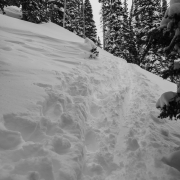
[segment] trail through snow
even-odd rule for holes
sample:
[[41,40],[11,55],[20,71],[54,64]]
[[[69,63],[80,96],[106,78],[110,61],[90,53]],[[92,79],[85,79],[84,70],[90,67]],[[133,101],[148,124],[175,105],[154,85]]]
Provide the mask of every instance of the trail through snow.
[[83,40],[72,33],[52,23],[38,25],[0,15],[0,100],[0,180],[125,180],[180,180],[180,172],[167,164],[161,159],[180,149],[180,123],[166,119],[162,120],[157,118],[159,111],[154,107],[158,98],[165,91],[176,91],[176,86],[132,64],[128,64],[125,60],[115,57],[99,48],[100,57],[96,59],[89,59],[90,48]]

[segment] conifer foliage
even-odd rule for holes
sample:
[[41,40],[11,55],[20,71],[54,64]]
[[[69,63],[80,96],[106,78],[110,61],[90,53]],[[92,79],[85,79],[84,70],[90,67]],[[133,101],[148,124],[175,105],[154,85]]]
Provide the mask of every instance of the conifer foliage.
[[22,18],[23,20],[31,22],[36,23],[48,22],[49,18],[49,15],[47,9],[46,2],[42,0],[41,1],[37,0],[21,0],[22,8]]
[[85,4],[84,8],[85,7],[84,11],[85,19],[85,36],[94,41],[95,42],[96,42],[97,36],[97,30],[95,25],[95,21],[93,19],[92,7],[89,0],[85,0]]
[[67,7],[66,10],[65,15],[66,13],[65,18],[65,28],[81,37],[83,37],[83,1],[81,0],[66,0],[67,5],[65,6]]
[[122,37],[123,19],[123,11],[122,4],[121,0],[115,0],[117,1],[111,0],[113,1],[103,0],[102,2],[102,0],[98,2],[101,2],[102,4],[102,8],[101,12],[102,16],[101,20],[102,20],[104,32],[104,49],[109,52],[116,56],[118,56],[120,57],[122,53],[121,52]]
[[108,35],[108,26],[109,18],[111,13],[110,8],[110,1],[108,0],[99,0],[99,3],[102,3],[100,14],[101,14],[101,21],[103,32],[103,48],[104,50],[106,46],[106,42]]
[[151,1],[143,0],[134,0],[132,4],[130,12],[127,7],[127,0],[122,1],[120,0],[110,0],[112,1],[104,0],[99,0],[102,4],[102,10],[101,10],[103,25],[104,30],[105,28],[104,39],[104,45],[106,50],[116,56],[121,57],[125,59],[129,62],[134,63],[150,71],[155,71],[155,66],[151,66],[157,57],[161,57],[160,54],[153,57],[153,55],[156,49],[152,49],[152,47],[148,44],[150,36],[152,30],[157,27],[160,21],[161,9],[161,0],[149,0]]
[[82,0],[79,0],[79,2],[77,8],[77,16],[75,18],[75,30],[74,31],[78,36],[83,37],[83,28],[84,24],[83,13],[83,5],[84,5]]
[[172,101],[170,101],[168,105],[164,105],[161,109],[161,114],[160,112],[159,118],[163,119],[164,118],[170,118],[170,120],[174,119],[175,120],[180,119],[180,99],[179,101],[180,97],[180,94],[178,93],[175,98],[172,99]]
[[[159,117],[161,118],[180,119],[180,47],[180,0],[170,0],[170,6],[171,7],[167,8],[167,0],[162,0],[162,5],[160,0],[133,0],[132,6],[129,15],[127,11],[126,0],[124,1],[124,5],[122,11],[122,21],[117,21],[115,17],[116,12],[113,11],[112,7],[115,3],[119,2],[118,0],[114,1],[98,0],[103,4],[101,13],[103,22],[103,27],[105,30],[104,36],[105,42],[105,49],[116,56],[125,58],[129,62],[134,63],[144,68],[149,71],[168,79],[173,82],[177,82],[177,92],[167,92],[162,95],[159,99],[157,103],[157,107],[161,110]],[[117,33],[116,30],[115,25],[119,28]],[[179,59],[178,60],[174,62],[175,59]],[[122,24],[119,26],[117,25]]]
[[122,4],[121,0],[115,0],[117,1],[112,1],[110,5],[110,14],[108,22],[108,30],[107,34],[108,36],[106,42],[106,47],[105,49],[109,52],[116,56],[121,57],[121,47],[122,39],[123,17],[123,11]]
[[[164,52],[168,55],[180,55],[180,4],[180,0],[170,0],[170,7],[167,9],[165,14],[161,21],[160,26],[157,32],[155,33],[159,34],[161,33],[162,38],[160,38],[160,41],[157,41],[157,44],[164,47],[164,43],[166,47],[164,48]],[[168,117],[171,119],[180,119],[180,84],[179,80],[180,70],[180,60],[176,60],[171,66],[171,69],[169,69],[169,73],[171,73],[175,76],[177,77],[177,92],[167,92],[161,95],[156,104],[157,108],[160,108],[161,112],[159,118],[164,118]]]
[[50,18],[52,22],[58,25],[63,26],[63,22],[64,6],[64,0],[49,0],[48,4],[50,13]]
[[133,29],[135,36],[136,46],[138,58],[135,59],[139,61],[135,62],[135,64],[137,64],[146,69],[150,71],[153,67],[150,66],[153,65],[153,60],[157,58],[152,55],[153,53],[154,55],[153,49],[150,50],[150,46],[148,46],[149,37],[149,33],[159,25],[161,12],[161,0],[149,0],[151,1],[143,0],[134,0],[133,15],[132,14],[133,18],[132,26],[133,24]]
[[78,7],[80,6],[80,2],[76,0],[70,0],[72,1],[67,0],[69,1],[66,0],[67,5],[66,12],[65,24],[65,28],[72,32],[76,32],[75,31],[77,28],[77,22],[76,18],[79,16]]
[[137,53],[135,40],[134,36],[135,37],[132,25],[132,11],[133,3],[131,7],[130,14],[128,8],[127,0],[124,0],[123,6],[123,10],[122,33],[122,40],[120,46],[121,53],[120,57],[127,60],[127,62],[132,63],[136,61],[137,63],[137,60],[135,60],[137,57]]
[[[50,20],[54,23],[58,25],[63,26],[64,9],[65,1],[63,0],[0,0],[0,8],[4,15],[5,14],[4,7],[7,6],[15,6],[22,7],[22,20],[23,20],[31,22],[36,23],[48,22]],[[83,0],[66,0],[66,4],[65,21],[65,28],[69,30],[82,37],[84,36],[83,31],[84,24],[83,13]],[[86,7],[86,32],[87,32],[86,36],[93,40],[95,42],[97,41],[96,32],[96,28],[95,23],[93,19],[91,4],[90,4],[89,0],[87,0],[85,5]]]
[[49,19],[49,15],[48,13],[46,0],[1,0],[0,3],[0,7],[3,13],[4,14],[5,14],[4,7],[7,6],[15,6],[19,7],[22,6],[22,19],[31,22],[36,23],[47,22]]

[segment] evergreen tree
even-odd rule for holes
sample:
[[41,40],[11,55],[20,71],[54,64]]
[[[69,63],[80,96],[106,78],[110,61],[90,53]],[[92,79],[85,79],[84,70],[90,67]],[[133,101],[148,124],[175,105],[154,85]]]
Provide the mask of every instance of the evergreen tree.
[[76,26],[75,33],[81,37],[83,37],[83,28],[84,24],[83,13],[83,1],[80,0],[80,3],[78,5],[78,9],[77,13],[78,11],[76,18]]
[[[159,47],[159,50],[161,47],[161,52],[163,57],[163,61],[161,61],[160,72],[160,76],[161,76],[165,79],[167,79],[171,81],[176,83],[179,81],[178,76],[179,70],[174,70],[174,60],[178,59],[180,56],[178,48],[179,47],[178,42],[175,47],[170,48],[169,50],[164,52],[164,49],[168,49],[167,48],[169,45],[174,36],[176,29],[174,24],[169,30],[168,29],[166,25],[168,24],[164,23],[165,27],[159,29],[153,37],[154,42],[155,46]],[[165,15],[165,10],[167,10],[167,1],[165,0],[163,0],[162,5],[162,15]],[[176,23],[179,21],[178,17],[175,21]],[[163,25],[163,20],[162,18],[161,25]],[[171,32],[168,31],[170,31],[171,29]]]
[[36,23],[47,22],[49,19],[49,13],[47,9],[47,5],[46,1],[42,0],[1,0],[0,3],[0,7],[3,12],[3,14],[5,14],[4,10],[4,6],[15,6],[20,7],[20,4],[22,7],[22,19],[31,22]]
[[63,22],[64,8],[64,0],[52,0],[54,1],[49,0],[48,2],[48,6],[50,11],[50,18],[52,22],[58,25],[63,26]]
[[[177,75],[177,71],[174,71],[173,69],[174,64],[174,60],[178,58],[179,57],[178,53],[172,51],[170,54],[170,52],[164,53],[164,50],[169,44],[174,35],[174,32],[168,33],[166,32],[167,28],[159,28],[152,32],[152,39],[151,46],[150,50],[154,53],[153,55],[154,57],[152,62],[152,57],[151,59],[151,63],[146,69],[162,77],[171,81],[172,82],[177,82],[178,80]],[[165,0],[162,1],[161,14],[161,19],[165,14],[166,9],[167,11],[167,1]]]
[[[160,28],[153,34],[153,45],[162,47],[163,48],[166,46],[164,53],[164,68],[166,73],[162,75],[170,78],[172,82],[173,80],[174,82],[174,77],[176,77],[177,85],[177,92],[170,92],[170,91],[163,93],[156,103],[156,108],[159,108],[161,112],[160,113],[159,118],[169,118],[170,120],[175,119],[175,120],[180,119],[180,83],[179,79],[180,71],[180,61],[172,61],[173,59],[177,59],[180,55],[180,31],[179,27],[180,19],[179,13],[180,15],[180,8],[176,8],[179,7],[180,3],[173,6],[172,7],[173,3],[178,3],[177,1],[170,1],[170,6],[168,12],[171,12],[171,14],[167,13],[167,18],[163,17],[162,19]],[[175,6],[175,11],[174,9]]]
[[137,61],[133,63],[135,63],[148,70],[149,65],[152,65],[154,61],[157,58],[152,55],[155,51],[155,50],[150,49],[150,44],[148,44],[150,36],[152,30],[158,27],[160,20],[161,5],[161,1],[159,0],[153,0],[149,1],[143,0],[134,0],[133,22],[133,26],[136,44],[137,54],[138,57],[136,59]]
[[[124,0],[123,12],[122,16],[123,14],[123,19],[122,24],[123,22],[122,31],[122,40],[120,45],[119,46],[121,54],[120,57],[121,57],[126,60],[128,61],[126,62],[133,62],[134,57],[133,54],[135,47],[134,39],[133,34],[133,28],[131,26],[132,19],[130,18],[132,17],[131,14],[133,13],[129,12],[131,13],[129,14],[127,6],[127,0]],[[132,8],[131,9],[132,11]]]
[[[159,66],[160,72],[158,75],[160,74],[160,76],[161,76],[165,79],[167,79],[171,81],[172,82],[177,82],[178,80],[177,76],[176,75],[176,70],[175,72],[173,68],[174,64],[174,60],[178,58],[179,57],[177,53],[169,53],[171,54],[161,55],[163,56],[163,60],[161,61],[161,65],[164,64],[162,65],[164,66]],[[162,29],[157,36],[158,40],[159,39],[159,43],[161,40],[162,44],[159,46],[159,44],[156,44],[158,47],[162,48],[161,52],[164,53],[163,48],[165,48],[165,46],[168,46],[169,41],[165,40],[170,38],[165,37],[163,37],[162,36],[162,34],[167,34],[162,32],[164,31]],[[167,0],[162,0],[162,7],[161,14],[162,12],[162,16],[163,18],[167,9]],[[163,38],[159,38],[160,36]],[[155,42],[157,42],[156,40]]]
[[80,3],[75,0],[70,0],[72,1],[67,1],[66,17],[65,26],[65,28],[72,32],[74,32],[76,28],[76,18],[78,14],[78,3]]
[[101,12],[100,10],[101,18],[101,23],[103,31],[103,49],[105,49],[105,28],[106,30],[105,25],[105,15],[104,17],[105,11],[105,0],[100,0],[97,2],[102,3]]
[[37,0],[21,0],[22,8],[22,19],[30,22],[36,23],[47,22],[49,19],[49,14],[47,10],[47,7],[46,2]]
[[108,27],[108,31],[107,35],[106,46],[105,50],[106,50],[116,56],[120,57],[121,55],[121,45],[122,41],[123,17],[123,10],[121,0],[116,0],[109,4],[110,6],[110,14],[107,25]]
[[85,11],[84,9],[85,15],[84,13],[85,17],[85,36],[94,41],[95,42],[96,42],[97,36],[97,31],[94,20],[93,21],[93,17],[92,8],[89,0],[85,0]]
[[123,21],[124,19],[123,28],[123,34],[124,42],[123,42],[121,47],[122,51],[122,58],[126,59],[128,63],[134,63],[139,61],[138,52],[138,50],[136,42],[136,38],[134,29],[133,25],[134,19],[133,13],[134,15],[134,10],[135,4],[134,6],[134,1],[132,0],[132,2],[128,18],[127,17],[128,14],[127,9],[127,4],[126,0],[124,2],[124,8]]
[[82,10],[82,0],[70,0],[72,1],[67,1],[66,18],[65,24],[65,28],[77,34],[78,35],[82,34],[81,32],[83,27]]
[[103,48],[106,49],[107,39],[108,41],[109,29],[109,24],[111,12],[111,4],[109,0],[99,0],[100,3],[102,3],[101,12],[100,10],[101,18],[101,23],[103,30]]
[[68,29],[68,30],[73,32],[81,37],[83,37],[83,1],[81,0],[70,0],[72,1],[67,1],[66,17],[65,20],[66,18],[65,24],[65,28]]

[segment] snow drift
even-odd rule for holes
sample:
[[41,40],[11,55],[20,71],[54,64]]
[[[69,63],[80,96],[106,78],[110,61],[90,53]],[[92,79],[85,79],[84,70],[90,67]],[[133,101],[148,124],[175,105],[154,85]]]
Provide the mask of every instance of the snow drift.
[[162,79],[138,67],[99,49],[100,54],[98,59],[89,59],[90,47],[82,39],[70,32],[52,23],[37,25],[6,16],[0,15],[0,115],[0,180],[180,180],[179,164],[176,160],[179,156],[180,136],[180,123],[166,119],[162,120],[157,118],[159,112],[156,108],[156,101],[161,94],[167,91],[176,91],[176,85]]

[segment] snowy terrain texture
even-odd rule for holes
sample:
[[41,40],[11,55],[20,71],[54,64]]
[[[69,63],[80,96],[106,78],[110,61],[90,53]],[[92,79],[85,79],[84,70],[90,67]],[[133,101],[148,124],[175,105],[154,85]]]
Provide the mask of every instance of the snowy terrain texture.
[[179,154],[180,148],[180,122],[157,118],[160,112],[156,108],[156,102],[162,93],[169,91],[176,92],[176,85],[164,80],[159,77],[148,72],[133,64],[128,64],[125,60],[115,57],[99,48],[99,57],[95,59],[89,59],[91,49],[83,39],[68,31],[52,23],[37,25],[17,19],[19,13],[17,8],[11,8],[9,12],[14,18],[6,16],[0,14],[0,180],[180,180]]

